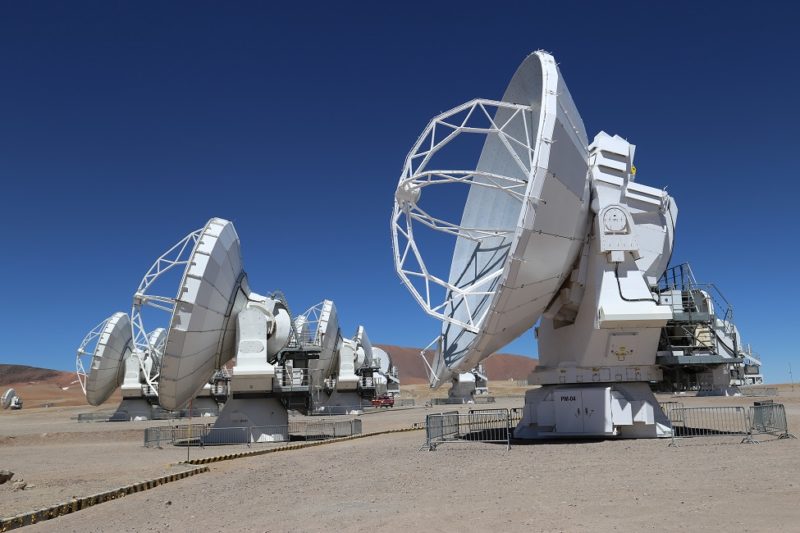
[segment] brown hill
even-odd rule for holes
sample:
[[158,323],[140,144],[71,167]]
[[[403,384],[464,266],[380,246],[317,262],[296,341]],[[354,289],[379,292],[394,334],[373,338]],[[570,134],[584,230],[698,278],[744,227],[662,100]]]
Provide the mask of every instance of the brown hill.
[[68,386],[73,381],[77,379],[75,373],[21,365],[0,364],[0,386],[23,383],[42,382],[51,383],[60,387]]
[[0,364],[0,394],[8,388],[14,388],[24,404],[23,409],[46,406],[62,406],[87,405],[75,373],[20,365]]
[[[526,380],[528,375],[539,362],[535,359],[517,355],[496,353],[484,360],[484,366],[491,385],[491,381],[512,380]],[[428,380],[424,364],[420,356],[421,348],[412,348],[389,345],[377,345],[389,354],[393,362],[398,368],[401,385],[427,384]]]

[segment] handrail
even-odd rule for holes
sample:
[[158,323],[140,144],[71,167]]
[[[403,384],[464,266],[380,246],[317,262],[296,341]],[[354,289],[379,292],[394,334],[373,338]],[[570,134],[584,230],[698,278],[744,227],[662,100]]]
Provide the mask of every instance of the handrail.
[[688,262],[667,269],[659,280],[659,292],[665,292],[671,290],[680,290],[692,300],[688,312],[692,314],[692,309],[696,310],[700,308],[696,295],[702,291],[707,295],[713,307],[712,317],[719,317],[725,322],[726,332],[732,332],[734,313],[733,305],[729,302],[720,289],[714,283],[698,283]]

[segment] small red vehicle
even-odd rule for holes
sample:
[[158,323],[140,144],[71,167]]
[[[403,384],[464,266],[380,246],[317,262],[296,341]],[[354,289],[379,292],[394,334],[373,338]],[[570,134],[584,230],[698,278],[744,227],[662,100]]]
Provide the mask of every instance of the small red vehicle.
[[384,407],[388,408],[394,406],[394,397],[390,395],[385,395],[372,399],[371,402],[373,407]]

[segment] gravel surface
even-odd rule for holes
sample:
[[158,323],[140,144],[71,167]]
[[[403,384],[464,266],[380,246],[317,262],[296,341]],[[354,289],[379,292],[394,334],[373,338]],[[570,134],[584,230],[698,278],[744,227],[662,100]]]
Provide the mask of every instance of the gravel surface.
[[[571,442],[517,445],[507,452],[504,446],[474,443],[446,444],[434,452],[418,451],[425,438],[422,431],[379,436],[211,464],[211,472],[168,484],[31,527],[29,531],[310,531],[424,530],[459,531],[493,528],[502,531],[720,531],[797,531],[800,518],[800,440],[767,439],[760,445],[729,444],[730,439],[695,440],[672,449],[665,440]],[[36,487],[17,494],[0,486],[1,514],[31,510],[35,499],[63,501],[64,485],[77,495],[160,475],[185,453],[185,449],[152,450],[141,447],[141,430],[122,429],[108,433],[109,440],[90,445],[78,440],[0,446],[0,468],[10,468]],[[364,431],[379,431],[423,421],[428,408],[363,415]],[[786,403],[792,430],[800,433],[800,386],[797,394],[784,390],[776,400]],[[749,405],[753,399],[684,398],[688,405]],[[499,406],[521,405],[522,398],[500,401]],[[221,449],[191,450],[212,455]],[[24,493],[24,500],[9,500]]]

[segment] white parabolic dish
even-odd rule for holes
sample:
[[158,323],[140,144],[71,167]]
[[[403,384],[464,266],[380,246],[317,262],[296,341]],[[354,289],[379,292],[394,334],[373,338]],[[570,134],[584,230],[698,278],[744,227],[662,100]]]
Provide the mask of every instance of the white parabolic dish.
[[16,395],[16,391],[12,388],[8,388],[2,396],[2,398],[0,401],[3,409],[8,409],[10,406],[13,400]]
[[380,373],[385,374],[389,371],[390,363],[390,359],[388,353],[382,349],[378,347],[373,347],[372,352],[373,360],[377,365],[379,369]]
[[[90,405],[97,406],[105,402],[122,383],[124,376],[124,361],[132,352],[132,333],[130,320],[128,314],[118,311],[105,321],[88,336],[98,333],[94,351],[91,355],[90,371],[84,376],[85,382],[81,383],[84,389],[87,401]],[[86,346],[83,342],[81,349]]]
[[315,343],[321,347],[320,352],[319,359],[309,361],[309,367],[312,369],[322,373],[323,378],[329,376],[336,361],[335,356],[339,348],[340,332],[337,309],[333,301],[325,299],[322,303],[310,309],[303,315],[308,316],[313,313],[318,312],[317,330],[315,334]]
[[[565,280],[584,242],[589,218],[590,184],[588,172],[588,143],[584,126],[554,59],[545,52],[530,54],[517,69],[500,103],[478,99],[433,119],[409,154],[397,190],[392,227],[396,267],[405,284],[426,311],[443,321],[435,372],[440,379],[453,371],[467,371],[534,325]],[[427,273],[423,257],[416,257],[422,266],[419,272],[411,271],[403,262],[411,254],[403,239],[414,242],[413,221],[456,236],[447,284]],[[464,182],[466,175],[471,181],[459,226],[438,224],[416,205],[425,201],[425,187],[434,183]],[[427,169],[430,153],[443,148],[455,134],[481,132],[487,135],[476,169]],[[413,284],[420,277],[447,290],[444,304],[434,303]],[[495,108],[490,127],[480,130],[470,127],[470,119]],[[438,142],[435,132],[444,130],[449,136]],[[468,111],[462,123],[451,124],[458,115]]]
[[358,326],[356,335],[354,339],[358,347],[356,356],[357,358],[355,367],[358,368],[365,365],[372,366],[373,362],[373,348],[366,331],[365,326]]
[[195,245],[182,277],[170,322],[165,349],[162,359],[159,383],[159,402],[165,408],[171,410],[180,408],[187,404],[206,383],[215,370],[234,356],[236,335],[236,316],[246,304],[249,291],[242,265],[239,238],[232,223],[215,217],[205,225]]

